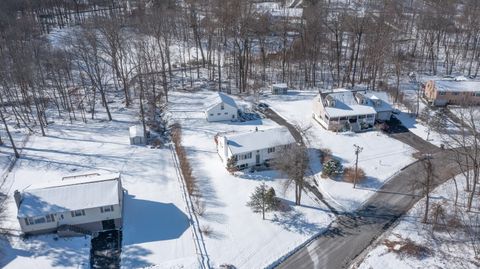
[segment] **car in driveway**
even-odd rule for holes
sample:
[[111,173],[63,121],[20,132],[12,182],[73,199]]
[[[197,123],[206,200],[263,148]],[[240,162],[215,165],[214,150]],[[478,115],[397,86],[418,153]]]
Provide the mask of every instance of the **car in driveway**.
[[269,107],[269,105],[265,103],[258,103],[257,105],[257,109],[261,111],[264,111],[268,109]]

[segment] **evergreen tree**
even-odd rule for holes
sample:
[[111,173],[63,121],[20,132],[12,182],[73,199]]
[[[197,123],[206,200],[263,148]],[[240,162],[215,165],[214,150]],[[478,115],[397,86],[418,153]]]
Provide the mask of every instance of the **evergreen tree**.
[[279,205],[279,201],[275,194],[275,190],[272,188],[267,189],[266,183],[262,183],[261,185],[256,187],[254,193],[250,196],[250,200],[247,204],[247,206],[251,207],[254,212],[262,212],[262,219],[265,219],[265,212],[273,211],[277,209]]

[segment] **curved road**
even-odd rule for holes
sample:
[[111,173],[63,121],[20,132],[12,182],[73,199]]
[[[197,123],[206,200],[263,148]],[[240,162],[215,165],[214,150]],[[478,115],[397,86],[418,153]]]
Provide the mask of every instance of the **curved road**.
[[[308,269],[313,268],[324,268],[329,269],[348,268],[354,259],[358,256],[392,225],[395,221],[409,210],[413,204],[419,201],[423,196],[420,189],[415,188],[416,181],[424,176],[424,168],[422,163],[417,161],[402,169],[365,202],[357,211],[350,213],[333,212],[339,217],[319,237],[284,260],[276,268]],[[399,126],[397,130],[391,130],[391,136],[413,147],[421,153],[430,153],[432,157],[432,163],[435,173],[433,187],[440,185],[455,175],[461,173],[455,161],[455,154],[449,150],[441,150],[413,134],[406,129]],[[278,123],[287,127],[298,143],[303,143],[301,133],[293,126],[271,109],[267,109],[264,113],[267,117]],[[314,193],[325,203],[321,194]]]
[[[412,205],[421,199],[420,189],[414,190],[415,180],[422,176],[424,169],[421,162],[416,162],[401,171],[388,182],[378,191],[358,210],[354,213],[341,216],[318,238],[288,258],[276,268],[345,268],[349,267],[353,259],[359,255],[397,219],[410,209]],[[460,172],[453,159],[453,152],[446,150],[434,153],[432,161],[436,175],[433,186],[437,186]]]

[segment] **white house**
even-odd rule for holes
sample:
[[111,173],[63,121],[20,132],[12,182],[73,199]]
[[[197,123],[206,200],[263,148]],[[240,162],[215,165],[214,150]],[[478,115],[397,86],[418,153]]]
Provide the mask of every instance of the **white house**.
[[26,234],[36,234],[54,232],[67,236],[76,235],[121,228],[122,224],[123,190],[119,173],[112,173],[104,174],[94,173],[83,175],[65,177],[62,181],[52,184],[34,187],[29,187],[21,192],[16,189],[14,196],[18,211],[17,216],[22,232]]
[[373,91],[356,91],[357,98],[364,98],[367,100],[366,104],[374,108],[376,112],[376,121],[386,121],[390,120],[393,113],[393,109],[390,102],[387,92]]
[[141,145],[146,144],[146,142],[144,130],[142,126],[131,126],[129,129],[130,140],[130,144],[133,145]]
[[226,168],[229,159],[233,157],[236,162],[237,168],[241,169],[253,166],[264,164],[275,157],[275,153],[285,147],[294,144],[295,140],[288,129],[285,127],[278,127],[274,128],[261,130],[256,129],[252,131],[237,133],[220,133],[216,135],[217,149],[218,153]]
[[288,93],[288,88],[287,84],[283,83],[279,83],[281,84],[273,84],[271,87],[271,93],[275,95],[286,94]]
[[383,121],[390,120],[393,110],[388,101],[388,95],[383,92],[378,92],[363,90],[336,89],[328,92],[323,92],[314,98],[313,111],[313,118],[325,128],[329,130],[340,131],[361,131],[373,128],[376,120]]
[[205,108],[205,113],[207,121],[212,122],[219,121],[236,120],[238,116],[238,108],[236,102],[230,97],[220,92],[215,95],[215,97],[208,100],[206,110]]

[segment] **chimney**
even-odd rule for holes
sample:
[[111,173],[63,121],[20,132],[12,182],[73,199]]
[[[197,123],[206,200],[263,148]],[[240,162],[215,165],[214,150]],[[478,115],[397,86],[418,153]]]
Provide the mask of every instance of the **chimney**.
[[258,127],[255,127],[255,132],[258,132]]
[[20,192],[17,190],[15,190],[14,193],[14,199],[16,203],[17,207],[18,208],[19,208],[22,200],[22,196]]

